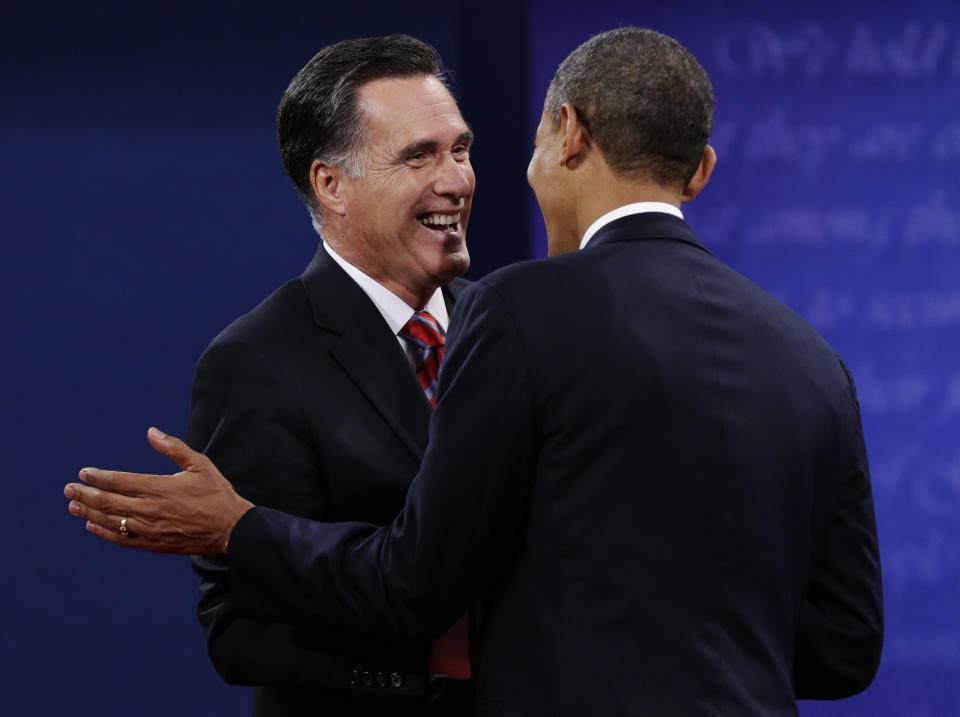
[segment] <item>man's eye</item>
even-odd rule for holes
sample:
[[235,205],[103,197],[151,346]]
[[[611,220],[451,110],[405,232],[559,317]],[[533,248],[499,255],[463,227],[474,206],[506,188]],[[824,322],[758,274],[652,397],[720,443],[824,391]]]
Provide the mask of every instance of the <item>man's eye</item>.
[[452,149],[452,154],[461,156],[467,154],[469,150],[469,147],[465,145],[458,145]]

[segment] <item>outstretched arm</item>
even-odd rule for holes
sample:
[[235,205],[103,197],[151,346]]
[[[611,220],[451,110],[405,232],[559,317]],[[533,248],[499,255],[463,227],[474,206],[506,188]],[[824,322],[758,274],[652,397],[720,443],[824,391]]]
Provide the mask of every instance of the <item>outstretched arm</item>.
[[[523,538],[539,443],[537,412],[522,340],[509,312],[494,290],[479,284],[468,289],[457,303],[440,380],[440,399],[430,424],[430,441],[420,473],[411,485],[403,511],[391,525],[381,528],[359,523],[328,524],[294,517],[253,505],[236,495],[214,465],[176,439],[151,431],[150,441],[156,449],[177,461],[185,471],[173,476],[149,476],[84,468],[86,486],[71,484],[66,488],[73,513],[89,520],[89,530],[111,542],[154,551],[186,554],[223,553],[229,544],[232,595],[237,613],[254,619],[301,620],[366,634],[410,639],[436,636],[463,614],[485,585],[512,567]],[[128,536],[119,535],[121,517],[127,517]]]

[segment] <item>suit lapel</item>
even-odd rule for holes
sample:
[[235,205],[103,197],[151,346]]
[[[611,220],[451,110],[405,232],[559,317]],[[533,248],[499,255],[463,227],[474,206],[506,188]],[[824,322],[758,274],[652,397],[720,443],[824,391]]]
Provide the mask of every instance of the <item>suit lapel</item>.
[[395,336],[389,330],[376,308],[369,305],[375,316],[370,318],[358,303],[353,324],[330,350],[333,357],[393,429],[415,458],[420,462],[427,442],[427,427],[431,412],[431,408],[415,375]]
[[412,456],[419,462],[427,442],[427,430],[431,409],[403,351],[378,310],[366,295],[329,255],[321,244],[313,260],[301,278],[306,291],[319,329],[335,334],[329,350],[333,358],[393,430]]

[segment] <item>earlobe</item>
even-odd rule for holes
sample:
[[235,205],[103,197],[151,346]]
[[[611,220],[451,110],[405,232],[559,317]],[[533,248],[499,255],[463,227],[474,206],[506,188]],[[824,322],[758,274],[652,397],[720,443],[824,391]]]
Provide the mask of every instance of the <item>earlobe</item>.
[[688,202],[695,198],[707,184],[717,163],[717,156],[713,147],[708,144],[705,148],[696,172],[685,187],[681,197],[681,202]]
[[324,210],[342,215],[346,212],[346,206],[344,199],[341,195],[341,183],[343,176],[339,168],[319,161],[315,159],[310,169],[310,180],[316,199]]

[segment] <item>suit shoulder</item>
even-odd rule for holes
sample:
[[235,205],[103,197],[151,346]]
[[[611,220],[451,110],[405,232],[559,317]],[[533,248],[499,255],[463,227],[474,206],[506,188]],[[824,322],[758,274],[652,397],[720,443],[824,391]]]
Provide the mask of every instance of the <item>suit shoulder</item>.
[[527,260],[510,264],[492,272],[473,284],[473,286],[491,289],[506,298],[518,292],[529,293],[545,283],[551,285],[558,281],[563,281],[564,277],[575,277],[572,269],[571,258],[575,259],[573,253],[555,257]]
[[312,316],[308,300],[300,278],[293,278],[282,285],[251,310],[235,319],[220,332],[211,342],[207,350],[219,344],[239,342],[259,345],[272,344],[282,337],[289,334],[291,328],[298,324],[312,321]]

